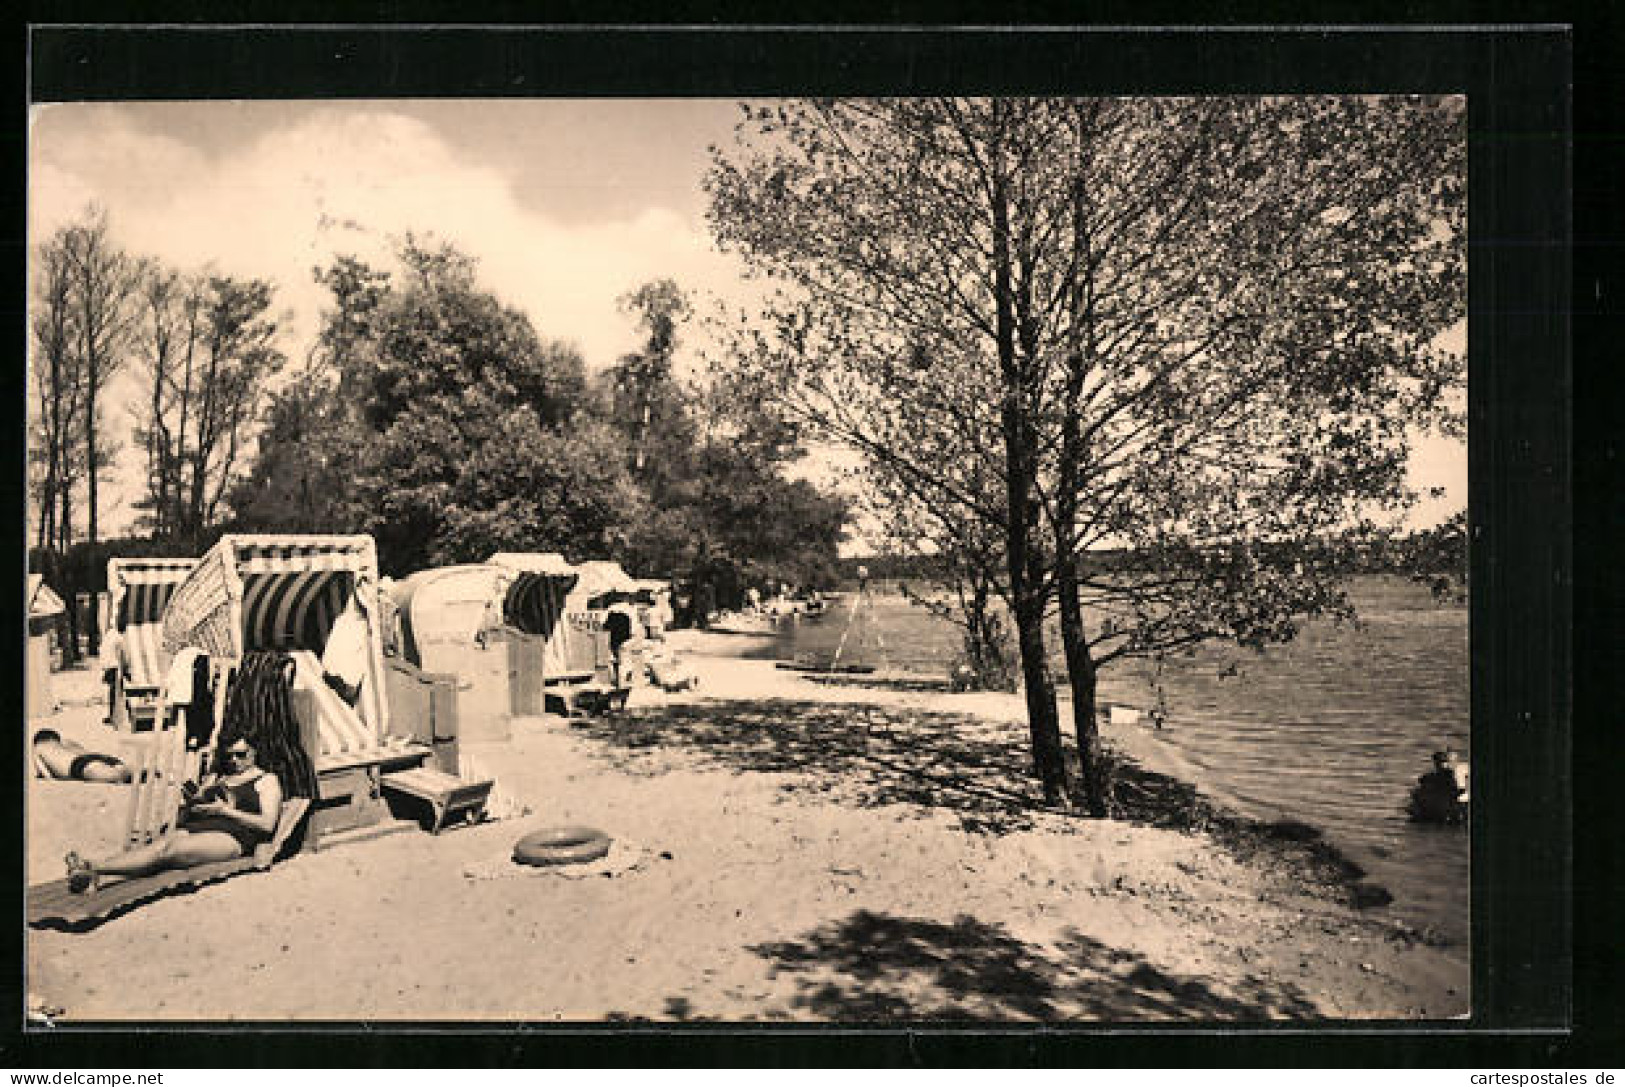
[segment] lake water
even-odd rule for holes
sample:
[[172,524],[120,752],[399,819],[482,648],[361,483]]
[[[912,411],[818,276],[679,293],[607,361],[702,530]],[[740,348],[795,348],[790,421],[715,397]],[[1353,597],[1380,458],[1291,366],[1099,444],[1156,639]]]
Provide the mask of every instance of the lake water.
[[[1437,606],[1425,589],[1398,578],[1368,578],[1353,587],[1360,625],[1309,624],[1294,642],[1262,653],[1212,645],[1166,663],[1161,679],[1168,721],[1154,736],[1191,769],[1192,783],[1246,816],[1309,822],[1396,897],[1388,911],[1464,944],[1468,936],[1468,836],[1465,828],[1416,825],[1408,821],[1403,807],[1414,779],[1430,768],[1430,753],[1446,745],[1469,757],[1468,620],[1466,608]],[[958,631],[894,595],[877,595],[850,632],[842,660],[942,676],[958,652]],[[782,624],[772,655],[784,659],[828,660],[848,625],[848,597],[821,619]],[[1105,672],[1099,698],[1149,709],[1156,700],[1153,667],[1133,661]],[[1056,676],[1065,678],[1055,637]]]

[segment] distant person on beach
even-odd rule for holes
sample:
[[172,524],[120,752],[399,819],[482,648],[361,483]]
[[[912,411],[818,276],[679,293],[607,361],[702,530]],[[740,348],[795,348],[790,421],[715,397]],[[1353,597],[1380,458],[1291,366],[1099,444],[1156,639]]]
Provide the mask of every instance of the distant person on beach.
[[257,766],[255,747],[240,734],[221,748],[221,773],[207,776],[201,784],[187,783],[181,814],[181,826],[166,839],[94,862],[85,861],[74,851],[65,856],[70,891],[81,894],[96,891],[103,876],[137,877],[165,870],[182,869],[246,856],[274,835],[282,804],[283,788],[279,778]]
[[108,709],[103,724],[112,724],[116,718],[116,706],[120,680],[129,678],[129,664],[124,635],[115,625],[104,632],[100,648],[100,661],[108,694]]
[[1420,777],[1413,788],[1410,801],[1410,814],[1413,822],[1458,823],[1464,821],[1470,800],[1468,769],[1459,764],[1454,750],[1446,749],[1433,754],[1434,769]]
[[614,685],[618,687],[623,685],[622,680],[623,651],[627,643],[632,640],[634,624],[630,607],[622,602],[611,606],[605,620],[605,628],[609,636],[609,645],[614,673]]
[[663,591],[656,594],[653,602],[647,610],[647,638],[658,641],[664,640],[666,630],[672,623],[674,618],[669,591]]
[[97,783],[124,784],[132,780],[131,770],[119,759],[111,755],[90,751],[76,742],[64,740],[54,729],[41,729],[34,734],[31,745],[36,776],[58,780],[78,780]]

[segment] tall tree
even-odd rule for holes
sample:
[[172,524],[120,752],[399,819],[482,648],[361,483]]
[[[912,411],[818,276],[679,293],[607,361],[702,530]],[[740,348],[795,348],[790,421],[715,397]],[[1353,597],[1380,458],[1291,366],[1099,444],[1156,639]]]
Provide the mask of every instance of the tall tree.
[[[1103,813],[1107,792],[1094,753],[1094,688],[1099,667],[1125,657],[1161,654],[1219,637],[1258,647],[1292,638],[1305,617],[1353,613],[1341,584],[1355,558],[1343,544],[1382,527],[1415,500],[1404,477],[1410,435],[1446,411],[1441,391],[1460,381],[1463,361],[1436,344],[1464,314],[1464,136],[1460,103],[1404,99],[1298,98],[1271,100],[1114,100],[1056,104],[1057,129],[1067,136],[1068,246],[1057,381],[1062,425],[1051,515],[1057,540],[1056,582],[1089,807]],[[1123,556],[1108,569],[1082,563],[1090,550],[1110,546]]]
[[269,315],[275,293],[271,283],[215,275],[185,276],[149,264],[141,293],[141,340],[149,389],[135,436],[148,455],[147,495],[142,502],[153,536],[196,549],[222,518],[226,496],[236,487],[254,438],[268,382],[286,361],[277,344],[278,326]]
[[316,282],[329,290],[333,305],[325,312],[315,341],[300,367],[281,388],[271,392],[256,456],[249,472],[228,499],[240,524],[267,532],[361,532],[368,526],[367,511],[360,507],[354,480],[368,453],[363,412],[370,389],[375,320],[388,292],[390,276],[351,256],[338,256],[330,266],[312,271]]
[[197,350],[201,339],[201,293],[195,280],[150,261],[144,267],[138,299],[137,354],[148,393],[134,436],[146,459],[146,492],[137,502],[145,528],[154,540],[172,540],[178,531],[182,465],[196,385]]
[[[112,242],[104,209],[90,208],[80,222],[66,228],[60,236],[66,260],[75,315],[76,347],[84,381],[85,409],[82,416],[86,470],[87,541],[93,549],[99,534],[99,475],[110,462],[114,450],[104,437],[101,395],[126,360],[133,312],[132,303],[139,279],[138,264]],[[89,638],[91,651],[96,652],[100,632],[92,627]],[[95,583],[95,572],[87,572],[87,583]]]
[[526,317],[478,286],[474,260],[452,247],[409,235],[397,246],[398,270],[385,274],[348,257],[317,273],[334,297],[303,378],[278,395],[249,481],[232,502],[244,523],[266,526],[320,522],[375,534],[382,563],[393,572],[485,557],[497,549],[558,550],[597,558],[624,546],[624,520],[636,516],[641,502],[609,430],[581,414],[587,388],[584,363],[572,347],[540,338]]
[[[1006,592],[1016,625],[1035,770],[1046,800],[1061,801],[1066,783],[1054,689],[1045,651],[1043,623],[1048,586],[1038,498],[1046,361],[1032,340],[1040,305],[1029,280],[1050,239],[1031,182],[1040,153],[1029,101],[814,101],[745,108],[740,152],[734,160],[719,156],[709,179],[713,231],[755,266],[794,286],[770,316],[753,357],[787,409],[800,414],[823,435],[857,448],[930,503],[954,502],[999,531],[1006,561]],[[974,480],[992,485],[986,493],[967,493],[953,474],[951,456],[973,446],[986,458]]]
[[[1348,566],[1324,540],[1332,530],[1403,505],[1407,427],[1438,411],[1441,390],[1460,379],[1460,361],[1436,346],[1461,313],[1462,128],[1459,103],[1424,99],[1298,99],[809,102],[749,109],[744,150],[712,173],[712,220],[720,238],[800,289],[757,345],[762,370],[807,417],[863,451],[927,503],[948,506],[1002,530],[1008,595],[1016,619],[1038,774],[1051,798],[1064,783],[1054,705],[1042,659],[1045,604],[1058,598],[1088,807],[1104,811],[1103,784],[1094,759],[1094,674],[1104,663],[1223,636],[1258,645],[1291,637],[1303,615],[1348,610],[1334,579]],[[977,460],[973,480],[945,468],[955,457]],[[1120,556],[1108,569],[1096,556],[1105,548]]]
[[35,289],[30,322],[32,337],[33,418],[30,433],[30,461],[36,473],[34,480],[36,503],[35,547],[62,552],[69,542],[66,538],[71,530],[68,507],[83,435],[79,417],[85,393],[75,322],[77,314],[63,230],[35,250]]
[[646,338],[642,350],[624,357],[606,373],[615,419],[627,436],[630,466],[639,479],[645,475],[650,458],[651,434],[668,431],[683,418],[682,399],[674,381],[672,367],[679,327],[693,312],[687,296],[672,279],[664,278],[647,283],[618,300],[622,312],[634,315]]

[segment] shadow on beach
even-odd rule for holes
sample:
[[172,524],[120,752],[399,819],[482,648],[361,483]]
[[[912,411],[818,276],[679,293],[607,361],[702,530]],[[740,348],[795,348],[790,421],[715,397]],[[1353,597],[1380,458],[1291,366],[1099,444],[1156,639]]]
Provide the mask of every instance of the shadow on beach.
[[794,774],[781,785],[785,791],[865,808],[902,804],[954,813],[971,832],[1003,834],[1032,827],[1031,815],[1042,807],[1032,770],[1013,726],[1001,726],[973,717],[867,705],[772,699],[713,702],[634,710],[615,717],[586,719],[575,727],[607,745],[611,760],[627,771],[639,772],[641,749],[680,749],[697,755],[702,762],[734,771]]
[[774,975],[795,974],[798,991],[791,1004],[819,1018],[840,1021],[887,1019],[980,1021],[1020,1019],[1049,1020],[1082,1016],[1093,1020],[1200,1019],[1238,1021],[1312,1017],[1317,1010],[1296,988],[1248,978],[1234,992],[1215,988],[1210,980],[1168,974],[1134,952],[1112,947],[1070,929],[1053,948],[1022,942],[1000,927],[961,914],[952,924],[862,911],[820,927],[801,940],[761,945],[750,949],[770,962]]
[[[1028,751],[1025,726],[972,716],[858,703],[833,705],[814,701],[773,699],[710,702],[633,710],[619,716],[578,721],[576,729],[604,745],[606,758],[627,773],[648,773],[653,763],[644,754],[682,750],[705,764],[738,772],[784,773],[783,791],[863,808],[903,805],[953,814],[967,832],[1000,836],[1033,828],[1035,813],[1069,814],[1044,804]],[[1114,819],[1190,833],[1208,833],[1239,860],[1264,869],[1298,889],[1363,906],[1385,905],[1387,891],[1359,882],[1366,873],[1322,840],[1318,829],[1296,822],[1259,822],[1216,808],[1191,784],[1152,771],[1107,752],[1112,765]],[[1067,751],[1076,781],[1075,751]]]
[[[1069,928],[1053,946],[1018,940],[1002,927],[963,914],[950,923],[860,910],[819,927],[798,940],[766,943],[748,949],[769,963],[770,976],[792,978],[796,987],[787,1007],[769,1004],[761,1010],[770,1019],[812,1018],[848,1023],[1052,1021],[1082,1019],[1097,1021],[1196,1020],[1242,1022],[1317,1017],[1318,1010],[1296,986],[1249,977],[1232,986],[1163,971],[1135,952],[1109,946]],[[684,997],[669,998],[664,1014],[675,1019],[700,1019]]]

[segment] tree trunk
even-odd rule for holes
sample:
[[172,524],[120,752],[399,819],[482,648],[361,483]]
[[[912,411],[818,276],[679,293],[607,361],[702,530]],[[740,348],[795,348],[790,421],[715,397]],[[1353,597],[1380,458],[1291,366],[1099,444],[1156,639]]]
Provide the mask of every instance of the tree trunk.
[[[87,391],[86,422],[87,468],[87,545],[85,579],[86,591],[94,594],[96,545],[98,537],[98,470],[96,448],[96,402],[98,391],[98,383],[93,372]],[[87,639],[87,653],[94,658],[99,652],[100,633],[97,628],[99,624],[92,622]]]
[[1108,784],[1099,745],[1096,705],[1097,672],[1087,639],[1077,577],[1077,511],[1084,451],[1078,413],[1087,371],[1094,355],[1094,256],[1090,249],[1084,177],[1086,140],[1082,112],[1075,112],[1076,146],[1071,207],[1075,260],[1069,300],[1070,321],[1056,521],[1057,547],[1056,582],[1064,654],[1072,693],[1073,715],[1084,807],[1091,817],[1106,817]]
[[1067,785],[1054,683],[1048,666],[1043,629],[1043,610],[1041,601],[1027,604],[1018,609],[1016,618],[1025,694],[1035,766],[1047,804],[1061,803],[1066,795]]
[[1008,561],[1034,761],[1046,803],[1057,804],[1066,796],[1066,781],[1054,687],[1046,659],[1043,631],[1042,569],[1035,569],[1033,532],[1036,515],[1033,492],[1036,472],[1037,446],[1034,422],[1030,416],[1024,371],[1017,354],[1008,194],[1001,149],[994,149],[992,202],[997,346],[1002,382],[1001,427],[1005,446],[1007,511],[1005,524]]
[[1106,768],[1099,749],[1096,701],[1097,672],[1085,633],[1074,560],[1069,555],[1062,558],[1058,566],[1058,591],[1063,645],[1072,692],[1074,727],[1080,763],[1079,769],[1085,808],[1092,817],[1105,817],[1108,813],[1108,786]]
[[72,541],[71,502],[71,483],[63,487],[62,499],[61,520],[59,525],[60,537],[61,574],[59,588],[63,594],[67,609],[70,635],[64,658],[64,664],[78,663],[82,658],[80,647],[80,625],[75,588],[75,578],[69,566],[68,559]]

